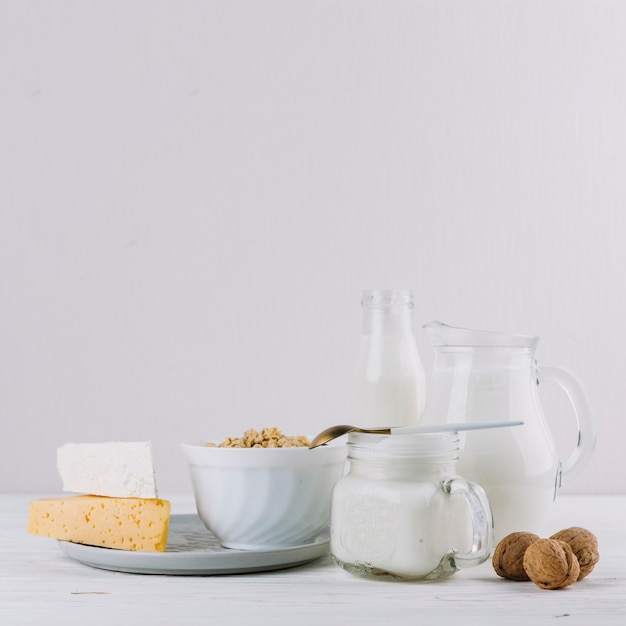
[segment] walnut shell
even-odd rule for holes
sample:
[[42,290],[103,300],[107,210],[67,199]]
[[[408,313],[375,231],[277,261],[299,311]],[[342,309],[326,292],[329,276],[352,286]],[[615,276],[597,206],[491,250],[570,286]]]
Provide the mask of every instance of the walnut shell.
[[543,589],[556,589],[565,587],[577,581],[580,571],[579,563],[572,549],[566,542],[553,539],[539,539],[530,545],[526,550],[523,561],[524,568],[530,579],[538,586]]
[[528,547],[533,543],[539,539],[538,535],[528,532],[514,532],[503,538],[497,545],[492,558],[492,564],[495,571],[498,575],[506,579],[520,581],[528,581],[530,579],[523,566],[524,555]]
[[578,580],[584,579],[594,568],[599,559],[598,542],[596,537],[592,532],[580,527],[570,527],[554,534],[550,538],[566,542],[571,548],[578,560],[580,567],[580,572]]

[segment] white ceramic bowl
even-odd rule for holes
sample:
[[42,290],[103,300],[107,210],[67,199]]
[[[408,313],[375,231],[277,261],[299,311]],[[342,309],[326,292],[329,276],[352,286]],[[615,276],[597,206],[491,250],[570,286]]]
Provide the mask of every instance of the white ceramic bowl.
[[314,540],[329,524],[331,498],[334,485],[343,476],[347,450],[345,443],[333,442],[311,450],[305,447],[291,448],[230,448],[208,447],[201,443],[183,443],[182,449],[189,463],[198,515],[208,529],[216,535],[224,547],[248,550],[273,549],[306,544]]

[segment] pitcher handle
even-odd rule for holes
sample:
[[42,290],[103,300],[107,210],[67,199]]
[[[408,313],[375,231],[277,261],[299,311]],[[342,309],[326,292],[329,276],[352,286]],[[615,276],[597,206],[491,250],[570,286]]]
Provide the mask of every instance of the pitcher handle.
[[596,438],[596,421],[584,388],[578,377],[568,370],[559,367],[549,366],[539,366],[538,375],[540,381],[552,381],[561,387],[566,393],[573,407],[575,416],[577,421],[578,431],[577,445],[570,455],[562,464],[562,473],[561,484],[568,480],[572,479],[582,471],[589,461],[595,448]]

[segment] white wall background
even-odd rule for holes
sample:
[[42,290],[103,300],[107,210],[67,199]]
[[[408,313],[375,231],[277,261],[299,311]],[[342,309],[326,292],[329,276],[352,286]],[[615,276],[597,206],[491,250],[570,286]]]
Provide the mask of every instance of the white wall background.
[[[179,441],[239,433],[250,426],[277,425],[289,432],[315,432],[344,418],[359,336],[361,288],[404,286],[414,289],[419,346],[427,372],[433,357],[420,325],[434,318],[458,325],[541,335],[539,361],[569,367],[584,380],[598,419],[598,449],[587,470],[565,489],[571,492],[626,492],[626,475],[618,463],[626,434],[624,365],[626,181],[626,3],[604,1],[186,0],[74,1],[0,0],[0,491],[60,489],[55,467],[56,447],[68,441],[153,440],[161,492],[191,491]],[[561,450],[571,445],[567,406],[557,395],[548,399]]]

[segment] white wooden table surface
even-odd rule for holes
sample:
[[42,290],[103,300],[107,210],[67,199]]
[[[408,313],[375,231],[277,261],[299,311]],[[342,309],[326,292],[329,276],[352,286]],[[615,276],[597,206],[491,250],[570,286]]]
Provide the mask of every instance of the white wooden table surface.
[[[28,502],[39,495],[0,494],[0,626],[27,624],[63,625],[124,624],[287,624],[294,626],[310,624],[415,624],[422,625],[549,624],[573,625],[626,624],[626,496],[559,496],[546,535],[568,526],[584,526],[598,536],[601,558],[592,575],[570,587],[555,591],[541,590],[531,582],[517,583],[497,578],[489,562],[470,570],[459,572],[446,581],[430,583],[395,583],[359,579],[335,566],[328,555],[306,565],[276,572],[223,576],[189,577],[127,574],[90,568],[62,555],[56,540],[28,535],[26,529]],[[191,496],[171,497],[174,513],[195,512]]]

